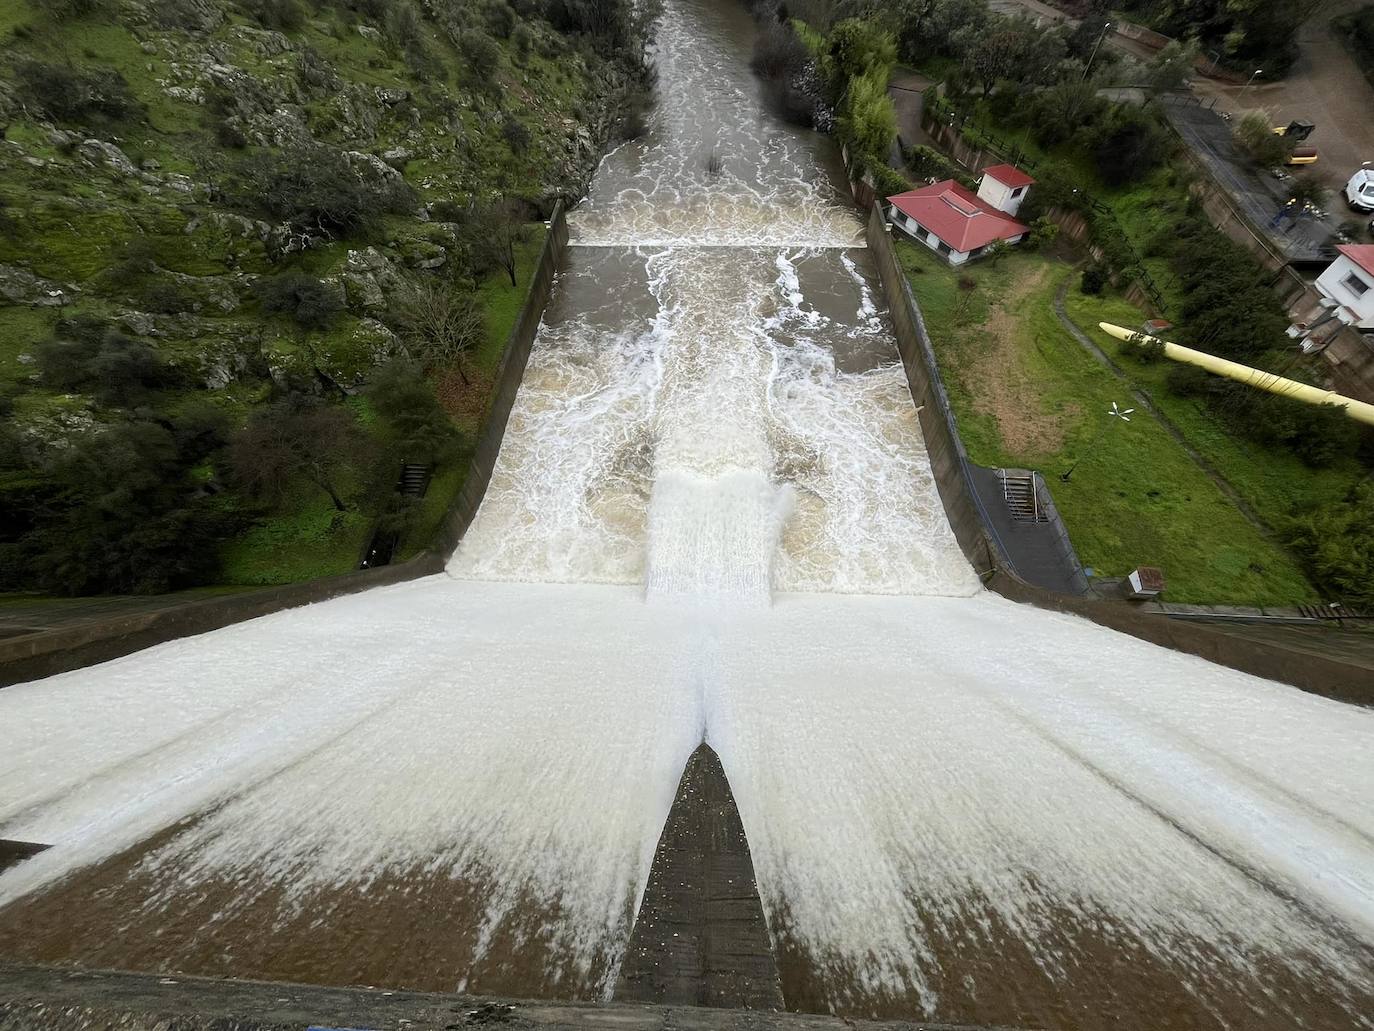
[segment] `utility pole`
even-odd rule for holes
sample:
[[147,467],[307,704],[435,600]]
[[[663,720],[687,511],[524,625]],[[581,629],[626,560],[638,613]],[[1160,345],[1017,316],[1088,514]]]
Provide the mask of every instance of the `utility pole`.
[[1096,54],[1107,32],[1111,27],[1112,22],[1108,21],[1104,25],[1091,53],[1089,61],[1085,67],[1081,81],[1085,82],[1094,62]]

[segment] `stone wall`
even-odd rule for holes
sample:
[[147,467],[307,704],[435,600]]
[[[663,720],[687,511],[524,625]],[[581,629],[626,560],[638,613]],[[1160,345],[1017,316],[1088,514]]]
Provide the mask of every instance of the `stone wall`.
[[497,374],[495,390],[467,476],[430,548],[406,562],[312,581],[203,600],[0,640],[0,687],[44,677],[111,659],[166,641],[202,633],[275,612],[442,572],[447,560],[475,516],[491,476],[507,424],[569,235],[561,201],[552,214],[545,243],[519,316],[509,336]]
[[1269,642],[1234,637],[1198,624],[1178,621],[1144,611],[1129,602],[1060,594],[1029,584],[1016,575],[972,486],[971,465],[959,436],[922,315],[900,266],[880,206],[871,207],[866,238],[876,261],[908,379],[943,506],[963,553],[989,589],[1013,601],[1081,616],[1108,628],[1249,673],[1339,700],[1364,705],[1374,704],[1374,683],[1366,667],[1345,659],[1289,649]]

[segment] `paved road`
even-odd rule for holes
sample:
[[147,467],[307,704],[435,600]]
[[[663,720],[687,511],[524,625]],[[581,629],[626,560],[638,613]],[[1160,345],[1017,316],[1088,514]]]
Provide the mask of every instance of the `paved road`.
[[[1265,85],[1263,76],[1250,89],[1200,77],[1194,78],[1193,90],[1221,110],[1233,113],[1242,109],[1265,108],[1271,111],[1276,125],[1302,118],[1318,125],[1312,140],[1323,156],[1319,167],[1332,181],[1333,187],[1342,185],[1363,161],[1374,161],[1374,91],[1331,28],[1331,20],[1362,6],[1370,0],[1336,0],[1304,25],[1299,34],[1300,58],[1284,81]],[[1073,18],[1039,0],[992,0],[992,9],[1008,14],[1023,13],[1041,22],[1050,21],[1078,24]],[[1121,51],[1146,60],[1152,56],[1146,47],[1114,35],[1106,42]]]

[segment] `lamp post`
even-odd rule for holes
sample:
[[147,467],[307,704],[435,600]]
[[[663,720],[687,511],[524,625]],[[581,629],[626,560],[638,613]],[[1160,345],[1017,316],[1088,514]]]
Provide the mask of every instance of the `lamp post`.
[[1096,447],[1104,437],[1116,419],[1129,423],[1129,416],[1134,412],[1134,408],[1121,410],[1116,402],[1112,402],[1110,410],[1107,411],[1108,419],[1087,447],[1072,464],[1069,469],[1060,476],[1061,482],[1068,482],[1073,472],[1081,461],[1093,452]]
[[1111,27],[1112,22],[1108,21],[1104,25],[1091,53],[1089,61],[1086,66],[1082,77],[1080,81],[1084,82],[1087,78],[1095,59],[1096,54],[1107,32]]
[[1256,69],[1247,82],[1240,93],[1237,101],[1238,105],[1242,102],[1246,94],[1257,77],[1262,76],[1262,69]]

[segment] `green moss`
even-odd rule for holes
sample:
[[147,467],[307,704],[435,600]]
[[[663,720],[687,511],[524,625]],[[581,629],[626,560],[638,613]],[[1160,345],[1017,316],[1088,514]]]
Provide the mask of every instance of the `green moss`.
[[54,309],[17,306],[2,306],[0,310],[0,383],[17,383],[28,378],[33,373],[33,366],[25,364],[18,359],[21,354],[31,353],[35,345],[49,336],[60,314]]

